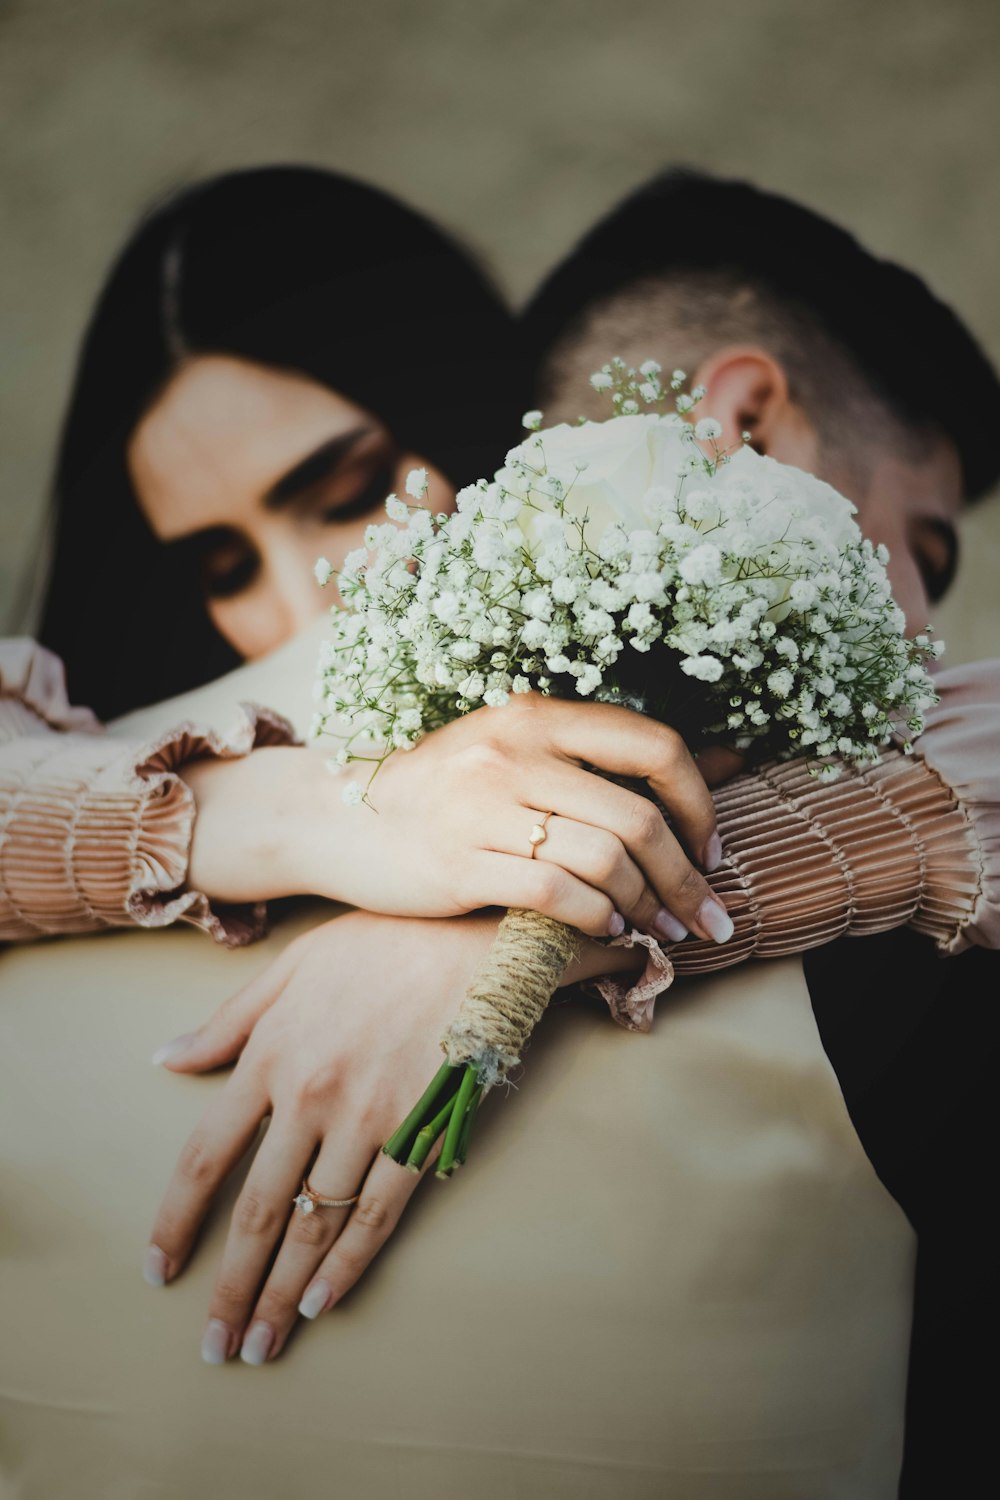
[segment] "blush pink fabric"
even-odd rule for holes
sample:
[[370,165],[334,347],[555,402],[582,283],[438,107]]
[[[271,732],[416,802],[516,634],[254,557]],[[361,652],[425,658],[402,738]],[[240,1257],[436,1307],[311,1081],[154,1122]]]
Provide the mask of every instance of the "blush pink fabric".
[[195,809],[193,793],[177,773],[181,766],[203,757],[231,758],[248,754],[257,746],[297,742],[289,721],[267,709],[245,704],[228,734],[187,722],[148,742],[130,742],[107,735],[90,710],[69,705],[61,661],[30,639],[0,640],[0,940],[22,940],[47,935],[98,931],[117,926],[161,927],[181,920],[200,928],[229,948],[260,938],[266,929],[265,906],[213,906],[202,892],[185,888]]
[[615,944],[641,944],[649,950],[645,971],[637,984],[610,977],[594,984],[618,1022],[630,1030],[649,1031],[657,996],[670,986],[675,974],[700,974],[754,958],[773,958],[802,952],[844,935],[863,936],[907,924],[932,937],[941,951],[954,954],[972,945],[1000,948],[1000,662],[985,661],[940,672],[934,681],[941,700],[927,715],[927,726],[912,757],[894,748],[877,765],[862,772],[845,770],[835,783],[818,783],[803,762],[772,763],[718,787],[713,794],[725,859],[708,880],[727,906],[736,930],[726,945],[690,940],[664,948],[635,931],[615,940]]

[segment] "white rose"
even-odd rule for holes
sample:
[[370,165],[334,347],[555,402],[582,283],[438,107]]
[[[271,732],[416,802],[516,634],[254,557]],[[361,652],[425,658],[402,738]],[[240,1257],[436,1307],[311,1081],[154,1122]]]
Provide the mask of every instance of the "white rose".
[[[859,544],[861,537],[853,504],[831,486],[807,472],[756,453],[745,445],[707,483],[719,506],[719,525],[713,530],[712,539],[721,550],[749,556],[765,553],[771,544],[808,562],[810,572],[823,560],[815,549],[826,553],[831,563]],[[768,620],[780,624],[787,616],[798,594],[802,597],[816,592],[813,583],[791,585],[770,580]]]
[[[713,534],[713,541],[724,549],[726,545],[727,491],[749,491],[751,524],[757,529],[771,527],[776,535],[792,541],[823,539],[838,555],[847,545],[857,545],[861,535],[854,518],[855,506],[830,485],[805,471],[758,454],[745,444],[718,471],[708,484],[722,511],[723,529]],[[789,511],[796,513],[789,528]],[[699,489],[706,487],[699,480]]]
[[[655,529],[657,518],[645,497],[656,488],[661,502],[664,487],[673,493],[677,464],[691,451],[672,420],[650,412],[573,426],[565,424],[548,429],[511,452],[497,477],[502,486],[526,500],[532,480],[526,468],[544,471],[564,484],[569,512],[574,516],[589,515],[587,539],[593,547],[611,523],[620,522],[627,532],[638,528]],[[525,508],[519,522],[532,543],[539,535],[539,513]]]
[[[541,482],[530,473],[544,468],[547,486],[554,478],[563,484],[572,516],[589,515],[588,540],[593,547],[613,522],[629,530],[662,527],[663,497],[674,493],[678,468],[696,457],[673,417],[645,413],[578,425],[561,425],[544,431],[512,451],[497,478],[504,488],[523,499]],[[824,543],[836,555],[860,539],[853,505],[831,486],[804,471],[763,456],[744,445],[713,476],[698,474],[696,482],[687,480],[696,507],[715,523],[718,509],[721,528],[713,531],[712,541],[725,552],[728,526],[749,527],[758,545],[770,536]],[[553,514],[547,503],[542,511],[522,510],[520,523],[530,541],[540,537],[545,524],[541,517]]]

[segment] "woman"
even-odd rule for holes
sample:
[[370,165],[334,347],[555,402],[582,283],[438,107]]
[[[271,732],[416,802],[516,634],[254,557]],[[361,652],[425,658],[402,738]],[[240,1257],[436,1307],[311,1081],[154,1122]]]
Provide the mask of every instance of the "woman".
[[[229,173],[174,194],[145,217],[115,262],[93,311],[80,355],[56,467],[53,559],[39,636],[66,664],[71,695],[106,719],[213,679],[249,657],[262,654],[322,610],[322,596],[301,586],[320,552],[356,546],[369,516],[417,459],[428,460],[456,486],[475,478],[516,424],[518,383],[510,318],[485,275],[432,223],[374,187],[316,168],[278,167]],[[211,356],[293,374],[364,408],[378,419],[344,451],[312,455],[313,468],[280,493],[298,523],[301,559],[292,594],[280,592],[281,566],[261,562],[253,537],[234,528],[199,536],[182,547],[164,546],[157,532],[154,451],[134,451],[139,426],[176,374]],[[210,479],[189,452],[173,448],[169,457],[181,485],[193,476],[211,496]]]
[[[510,320],[486,280],[440,231],[377,190],[316,170],[275,168],[237,173],[197,186],[165,204],[142,225],[111,273],[86,336],[57,465],[54,557],[40,637],[65,663],[72,697],[109,717],[212,679],[239,661],[261,658],[324,612],[325,600],[310,575],[320,553],[339,563],[413,466],[426,467],[431,504],[450,508],[455,488],[487,470],[511,432],[517,374]],[[644,830],[644,801],[576,768],[579,761],[653,779],[699,863],[717,863],[710,798],[678,739],[629,715],[544,705],[515,736],[521,775],[484,781],[476,749],[492,750],[498,731],[482,717],[449,735],[447,785],[427,754],[383,781],[382,847],[367,830],[363,849],[355,848],[359,827],[315,756],[274,747],[289,729],[253,714],[227,746],[187,732],[142,748],[112,771],[91,742],[79,763],[48,764],[73,748],[34,746],[25,766],[8,757],[14,787],[26,776],[37,790],[47,777],[139,783],[156,831],[140,832],[144,869],[109,874],[106,859],[81,849],[76,905],[34,868],[30,836],[7,829],[14,885],[0,934],[9,937],[116,921],[198,921],[229,941],[259,929],[259,911],[216,921],[206,898],[234,905],[304,891],[378,908],[442,916],[497,901],[538,906],[594,935],[620,934],[627,920],[670,940],[689,930],[723,939],[731,929],[724,911],[664,825]],[[559,877],[521,858],[541,793],[565,816]],[[48,714],[46,671],[23,646],[8,659],[7,688]],[[161,897],[177,888],[191,835],[192,791],[200,808],[187,893],[179,908]],[[240,765],[189,763],[244,753],[258,742],[272,748]],[[429,884],[412,863],[418,847],[438,876]],[[274,849],[291,852],[295,868],[282,869]],[[54,810],[48,834],[66,833]],[[605,830],[596,850],[589,825]]]

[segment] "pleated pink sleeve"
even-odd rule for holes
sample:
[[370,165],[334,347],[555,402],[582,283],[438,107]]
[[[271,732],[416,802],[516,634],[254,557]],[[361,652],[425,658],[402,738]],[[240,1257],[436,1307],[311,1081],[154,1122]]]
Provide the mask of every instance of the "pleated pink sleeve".
[[726,945],[691,939],[667,947],[633,931],[615,942],[647,947],[646,973],[632,986],[612,977],[595,984],[621,1025],[641,1032],[650,1028],[655,1000],[677,975],[717,970],[753,958],[770,958],[801,952],[844,935],[863,936],[906,924],[932,937],[941,952],[956,953],[972,945],[1000,948],[1000,661],[987,661],[940,672],[934,681],[941,700],[930,712],[913,756],[889,749],[877,766],[861,771],[845,769],[837,781],[822,783],[809,774],[807,762],[771,763],[718,787],[713,794],[725,859],[708,881],[725,903],[736,929]]
[[194,794],[176,772],[184,764],[207,756],[230,758],[246,755],[256,746],[297,743],[292,726],[278,714],[244,703],[237,721],[225,735],[187,721],[154,741],[132,742],[108,735],[89,709],[69,706],[62,665],[58,658],[29,639],[0,640],[0,940],[19,940],[127,926],[162,927],[181,920],[204,930],[224,946],[243,946],[266,931],[265,905],[224,906],[185,886],[195,812]]

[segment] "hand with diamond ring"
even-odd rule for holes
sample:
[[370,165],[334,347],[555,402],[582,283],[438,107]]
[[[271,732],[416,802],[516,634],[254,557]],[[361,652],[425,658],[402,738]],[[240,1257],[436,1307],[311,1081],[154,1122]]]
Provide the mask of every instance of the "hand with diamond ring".
[[[177,1279],[190,1257],[198,1230],[222,1184],[253,1144],[264,1120],[270,1118],[237,1201],[202,1340],[202,1357],[220,1364],[239,1351],[245,1363],[260,1365],[280,1354],[300,1315],[311,1319],[332,1307],[359,1278],[394,1230],[415,1188],[437,1157],[433,1151],[419,1175],[397,1164],[379,1150],[441,1059],[438,1038],[496,934],[497,918],[481,915],[445,921],[389,918],[351,913],[331,920],[294,940],[266,970],[224,1004],[201,1030],[162,1049],[158,1057],[174,1072],[201,1073],[236,1061],[184,1146],[154,1224],[145,1262],[145,1278],[158,1287]],[[586,943],[564,983],[637,966],[640,953]],[[342,1207],[293,1208],[305,1178],[319,1197],[358,1200]]]

